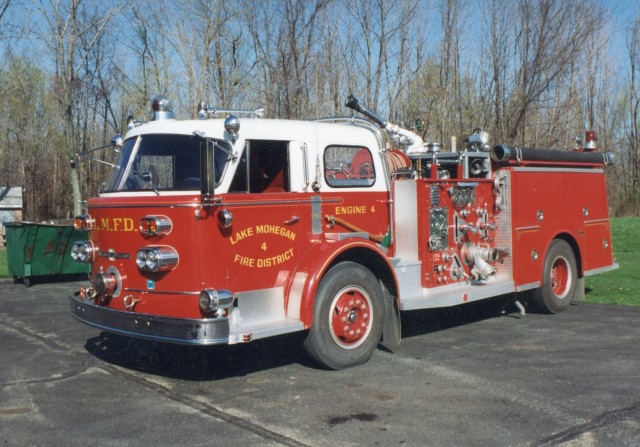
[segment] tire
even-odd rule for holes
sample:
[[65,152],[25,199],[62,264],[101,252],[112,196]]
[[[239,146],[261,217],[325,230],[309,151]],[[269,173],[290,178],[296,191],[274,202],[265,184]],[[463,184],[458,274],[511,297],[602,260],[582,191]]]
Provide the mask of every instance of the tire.
[[573,300],[578,282],[576,262],[574,252],[568,243],[559,239],[552,240],[552,242],[546,255],[543,268],[543,278],[541,287],[532,291],[530,297],[531,303],[536,310],[546,313],[554,314],[562,311],[568,308],[571,304]]
[[367,268],[352,262],[341,262],[330,269],[322,279],[318,288],[314,305],[314,321],[304,342],[304,348],[315,361],[326,368],[338,370],[362,364],[369,360],[381,339],[384,319],[384,294],[375,276]]

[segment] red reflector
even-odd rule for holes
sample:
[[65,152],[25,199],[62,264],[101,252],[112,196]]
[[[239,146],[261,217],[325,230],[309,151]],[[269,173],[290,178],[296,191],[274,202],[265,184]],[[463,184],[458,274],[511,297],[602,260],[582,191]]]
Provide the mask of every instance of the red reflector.
[[93,226],[93,221],[90,215],[80,215],[80,216],[76,216],[74,219],[74,228],[78,230],[91,230]]
[[140,220],[139,229],[142,235],[146,237],[153,236],[162,236],[170,233],[172,228],[172,224],[170,219],[166,216],[145,216]]

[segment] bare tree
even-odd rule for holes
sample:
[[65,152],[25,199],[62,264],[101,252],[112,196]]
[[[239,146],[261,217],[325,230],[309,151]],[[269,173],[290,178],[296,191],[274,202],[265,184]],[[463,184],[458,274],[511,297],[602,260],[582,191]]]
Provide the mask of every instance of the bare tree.
[[284,0],[269,2],[250,2],[244,7],[248,8],[247,16],[248,28],[252,38],[254,58],[261,81],[260,95],[271,108],[272,115],[288,118],[299,118],[309,114],[310,109],[309,104],[313,61],[317,59],[318,53],[315,37],[319,34],[318,25],[318,17],[330,0]]
[[629,187],[630,192],[638,191],[640,187],[640,152],[639,141],[640,135],[639,131],[640,123],[640,79],[637,78],[640,71],[640,16],[634,21],[628,42],[630,70],[629,90],[630,96],[628,100],[628,116],[626,134],[627,139],[626,143],[627,147],[628,165],[630,170],[629,175],[630,178]]
[[439,8],[443,36],[441,41],[440,87],[441,92],[439,107],[441,111],[440,118],[439,134],[442,142],[452,133],[451,124],[458,128],[460,127],[462,114],[461,107],[462,94],[461,89],[461,74],[460,59],[462,34],[464,22],[462,15],[464,7],[464,0],[442,0]]
[[497,140],[502,142],[506,136],[504,125],[507,94],[509,88],[508,81],[510,49],[513,35],[510,28],[514,11],[513,4],[510,0],[489,0],[485,2],[486,7],[482,8],[490,41],[487,47],[491,71],[487,95],[491,97],[493,121],[493,131]]
[[[55,58],[56,74],[59,90],[59,100],[63,113],[65,143],[70,161],[70,178],[73,195],[73,214],[80,214],[82,210],[80,184],[74,156],[76,149],[76,131],[74,120],[74,99],[77,82],[77,72],[89,55],[87,49],[91,49],[106,27],[120,8],[116,6],[96,10],[94,14],[88,15],[80,14],[84,7],[82,0],[71,0],[67,2],[49,1],[42,0],[33,4],[47,25],[44,33],[37,36],[51,49]],[[80,46],[80,38],[90,32],[92,37],[85,46]]]
[[358,30],[357,37],[352,43],[353,47],[352,52],[357,56],[355,66],[360,79],[364,81],[365,101],[372,110],[378,109],[380,95],[382,88],[382,78],[389,35],[387,19],[396,1],[377,0],[373,2],[366,0],[358,0],[349,2],[347,8]]
[[11,0],[3,0],[1,1],[0,2],[0,22],[6,13],[8,9],[11,2]]
[[527,127],[527,116],[553,83],[557,81],[580,56],[580,51],[591,34],[596,31],[600,24],[597,19],[597,12],[592,4],[579,0],[538,0],[534,2],[520,0],[518,4],[518,31],[515,37],[514,61],[517,68],[508,117],[508,137],[523,144],[528,142],[526,131]]
[[180,60],[186,76],[189,102],[192,108],[200,99],[210,99],[211,93],[215,98],[216,104],[223,107],[231,107],[235,101],[242,96],[249,75],[247,50],[243,28],[240,24],[240,10],[235,3],[206,0],[193,0],[183,3],[179,17],[173,27],[176,31],[170,33],[172,46]]

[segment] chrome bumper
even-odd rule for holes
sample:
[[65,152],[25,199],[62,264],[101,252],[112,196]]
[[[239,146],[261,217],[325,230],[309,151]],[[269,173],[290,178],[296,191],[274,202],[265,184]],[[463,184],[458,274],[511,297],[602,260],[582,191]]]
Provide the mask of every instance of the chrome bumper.
[[80,321],[90,326],[103,330],[119,334],[158,341],[192,345],[206,345],[229,344],[229,322],[227,318],[205,319],[187,319],[159,316],[114,310],[106,307],[98,306],[89,301],[82,301],[77,294],[69,296],[70,300],[71,314]]

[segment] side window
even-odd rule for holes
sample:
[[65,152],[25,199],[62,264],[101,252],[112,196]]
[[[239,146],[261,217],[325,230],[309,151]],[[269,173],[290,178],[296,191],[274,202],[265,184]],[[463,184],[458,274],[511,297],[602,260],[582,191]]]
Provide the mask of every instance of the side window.
[[274,192],[290,192],[289,176],[288,141],[253,140],[247,141],[233,180],[230,187],[229,192],[267,193]]
[[325,180],[330,187],[361,187],[371,186],[375,183],[376,175],[371,152],[366,148],[361,147],[341,146],[330,146],[325,149],[324,156],[324,164]]

